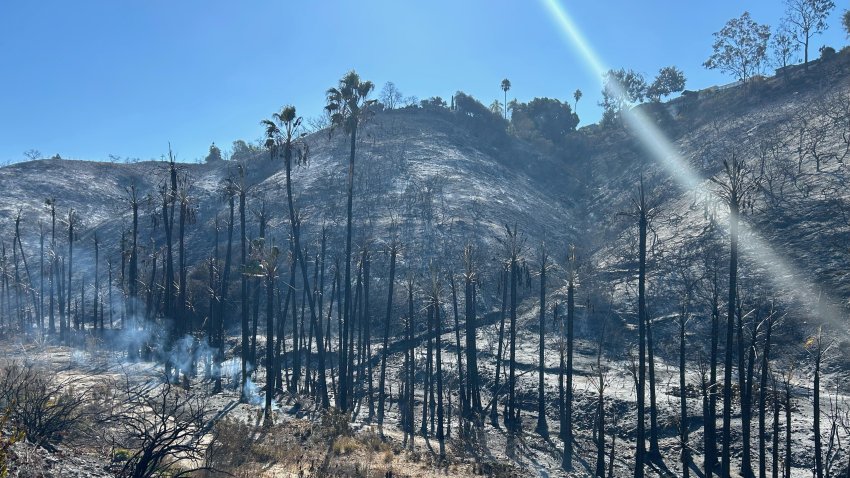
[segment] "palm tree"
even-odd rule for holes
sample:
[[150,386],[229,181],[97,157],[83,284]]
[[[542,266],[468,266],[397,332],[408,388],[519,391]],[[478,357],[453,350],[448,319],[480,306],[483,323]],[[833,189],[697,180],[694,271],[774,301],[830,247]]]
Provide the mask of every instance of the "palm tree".
[[[337,87],[328,89],[326,94],[327,100],[326,109],[334,126],[341,127],[350,138],[350,150],[347,189],[347,212],[345,266],[345,288],[344,297],[343,320],[347,323],[349,319],[351,304],[351,258],[353,186],[354,164],[356,149],[357,128],[366,117],[369,106],[376,101],[366,99],[375,87],[371,81],[362,81],[358,74],[352,70],[341,78]],[[341,379],[337,407],[343,410],[347,410],[348,391],[346,382]],[[348,364],[344,362],[340,364],[340,377],[346,377]]]
[[[264,425],[271,425],[271,408],[274,391],[274,383],[276,372],[274,365],[273,347],[274,339],[274,294],[278,268],[277,266],[281,251],[269,241],[266,237],[261,235],[259,239],[252,241],[252,257],[250,263],[246,268],[245,275],[264,279],[266,283],[266,345],[266,380],[265,403],[263,410]],[[255,307],[260,307],[258,302]]]
[[[279,113],[275,113],[272,120],[263,120],[262,124],[266,127],[266,146],[269,150],[272,160],[282,153],[285,165],[287,198],[292,235],[291,248],[293,260],[301,262],[302,278],[305,290],[310,291],[309,279],[302,249],[300,245],[300,218],[295,210],[292,191],[291,173],[293,156],[299,164],[306,161],[308,152],[308,146],[297,139],[302,120],[297,114],[294,106],[284,106]],[[311,329],[314,330],[318,353],[318,386],[323,408],[327,408],[329,404],[326,383],[325,370],[324,343],[320,317],[317,316],[314,298],[312,294],[306,294],[311,316]],[[351,197],[349,196],[349,238],[348,243],[350,247],[350,227]],[[352,166],[354,146],[352,142]],[[349,184],[349,194],[351,193],[351,184]],[[354,168],[350,167],[350,174]]]
[[577,102],[582,98],[583,94],[581,90],[580,89],[576,89],[573,94],[573,97],[575,101],[573,110],[575,111],[577,108]]
[[505,120],[507,120],[507,109],[508,111],[507,102],[507,92],[510,90],[511,86],[511,82],[506,78],[502,80],[501,84],[501,88],[504,92],[504,110]]

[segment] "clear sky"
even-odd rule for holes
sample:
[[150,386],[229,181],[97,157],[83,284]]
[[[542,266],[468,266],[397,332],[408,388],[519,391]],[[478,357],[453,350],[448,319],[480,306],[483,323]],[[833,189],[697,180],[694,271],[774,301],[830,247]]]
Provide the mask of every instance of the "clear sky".
[[[525,102],[538,95],[572,100],[572,92],[579,87],[585,94],[576,109],[584,125],[598,120],[601,81],[567,42],[541,0],[304,0],[300,1],[150,0],[1,0],[0,5],[0,162],[22,160],[25,150],[36,149],[48,157],[58,153],[64,158],[106,160],[110,154],[151,159],[166,153],[169,140],[180,160],[191,161],[205,156],[211,141],[227,149],[234,139],[255,140],[263,134],[259,122],[285,104],[294,104],[304,117],[320,115],[326,90],[351,68],[376,83],[376,95],[385,82],[392,80],[405,95],[449,97],[461,89],[487,104],[503,96],[498,84],[506,76],[514,85],[508,96]],[[685,72],[689,90],[732,81],[700,66],[711,53],[712,35],[729,19],[749,10],[756,21],[776,26],[784,11],[782,0],[735,1],[611,0],[559,0],[607,66],[633,68],[651,78],[660,67],[674,64]],[[849,7],[847,0],[837,0],[828,31],[815,39],[809,55],[816,58],[819,45],[840,47],[848,43],[839,20],[840,12]]]

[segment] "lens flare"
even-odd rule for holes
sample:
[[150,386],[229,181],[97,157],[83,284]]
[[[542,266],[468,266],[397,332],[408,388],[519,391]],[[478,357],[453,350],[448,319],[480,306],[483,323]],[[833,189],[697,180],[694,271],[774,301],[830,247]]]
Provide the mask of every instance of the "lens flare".
[[[741,252],[765,270],[767,277],[777,289],[790,294],[806,309],[812,320],[843,328],[844,322],[841,311],[833,305],[838,303],[803,277],[786,259],[776,252],[743,218],[739,218]],[[708,186],[708,181],[693,170],[674,145],[645,113],[636,108],[630,109],[626,108],[622,115],[623,120],[649,153],[670,175],[680,188],[687,191],[699,190],[708,200],[723,202]],[[543,4],[568,41],[580,55],[586,66],[594,74],[601,78],[609,69],[591,46],[562,5],[556,0],[540,0]],[[625,97],[623,86],[613,80],[608,86],[610,95]],[[728,210],[718,218],[721,224],[728,223]]]

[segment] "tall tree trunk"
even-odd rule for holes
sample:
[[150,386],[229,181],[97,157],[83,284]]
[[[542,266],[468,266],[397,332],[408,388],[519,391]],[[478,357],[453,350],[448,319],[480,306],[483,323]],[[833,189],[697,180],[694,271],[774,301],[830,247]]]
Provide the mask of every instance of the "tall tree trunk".
[[[56,265],[56,259],[52,257],[49,266],[49,285],[48,316],[48,332],[51,338],[55,337],[56,332],[55,325],[54,299],[55,287]],[[54,252],[53,246],[50,252]]]
[[241,249],[240,264],[240,268],[241,290],[241,364],[240,387],[240,401],[245,402],[248,400],[246,388],[249,370],[249,309],[248,279],[244,272],[247,261],[246,215],[246,194],[244,180],[244,170],[240,169],[240,174],[242,182],[239,192],[240,236]]
[[766,425],[767,403],[769,363],[770,344],[773,318],[772,311],[767,320],[767,328],[762,355],[760,380],[759,397],[759,478],[766,478],[766,456],[767,452],[766,447],[766,439],[768,431]]
[[772,449],[772,462],[771,464],[772,478],[779,478],[779,422],[780,410],[778,390],[776,386],[776,379],[772,373],[772,400],[773,416]]
[[371,423],[375,415],[373,379],[371,353],[371,310],[369,298],[370,298],[370,279],[371,255],[366,251],[364,251],[364,273],[363,292],[364,304],[363,308],[364,312],[362,316],[365,348],[363,356],[365,360],[368,400],[368,419]]
[[538,416],[536,432],[544,436],[548,436],[548,426],[546,418],[546,412],[544,392],[544,380],[545,362],[544,358],[545,350],[545,323],[546,301],[546,264],[547,258],[545,248],[542,252],[540,274],[540,300],[539,323],[539,336],[538,340],[539,344],[538,369]]
[[[49,266],[49,285],[50,289],[48,320],[48,326],[50,338],[55,338],[56,332],[55,326],[54,297],[56,285],[55,283],[56,279],[58,264],[58,252],[56,246],[56,223],[55,200],[51,199],[49,202],[51,217],[51,239],[50,250],[51,258]],[[122,247],[123,245],[123,231],[122,233]],[[123,250],[122,257],[123,259]]]
[[[559,315],[559,303],[555,302],[553,305],[553,321],[558,328],[558,349],[559,355],[558,378],[558,394],[559,432],[558,437],[563,441],[566,435],[566,411],[565,402],[566,398],[565,391],[565,383],[564,383],[566,363],[565,358],[565,348],[566,348],[564,319]],[[562,455],[562,466],[567,466],[563,461],[564,457]],[[566,446],[564,451],[566,453]]]
[[[352,232],[353,198],[354,164],[355,160],[357,129],[357,122],[356,119],[352,122],[350,137],[350,149],[349,164],[347,182],[347,211],[346,234],[345,264],[343,320],[345,324],[346,332],[349,328],[348,323],[350,319],[351,295],[351,252]],[[342,410],[349,410],[348,398],[349,392],[347,385],[341,381],[337,407]],[[345,361],[340,364],[340,376],[347,376],[348,372],[348,365]]]
[[478,368],[477,363],[477,336],[475,286],[474,278],[475,268],[472,256],[472,251],[468,247],[467,271],[465,278],[464,303],[465,305],[465,332],[467,367],[467,389],[470,414],[480,414],[482,409]]
[[656,385],[654,351],[654,343],[652,331],[653,329],[652,320],[646,315],[646,324],[648,364],[648,379],[650,403],[649,411],[650,413],[650,441],[649,454],[653,460],[660,461],[661,455],[658,440],[658,412],[656,396]]
[[397,248],[394,242],[390,249],[390,266],[388,288],[388,295],[385,319],[383,326],[383,336],[381,362],[379,384],[378,390],[379,394],[378,401],[378,416],[377,418],[379,426],[383,425],[386,395],[386,368],[388,355],[389,335],[392,310],[394,286]]
[[499,384],[501,372],[503,349],[506,312],[508,283],[507,268],[501,271],[502,279],[501,283],[502,295],[502,302],[500,312],[500,322],[498,336],[498,340],[496,362],[496,368],[491,403],[492,407],[490,410],[490,418],[492,426],[498,426],[498,397],[500,393],[500,388]]
[[[258,333],[261,287],[262,278],[258,277],[253,281],[254,305],[252,319],[251,341],[250,358],[250,362],[256,366],[258,362],[256,353],[257,351],[257,341]],[[265,214],[265,200],[261,205],[261,210],[259,214],[259,238],[265,238],[266,215]]]
[[412,277],[408,280],[407,288],[408,296],[408,317],[406,334],[407,340],[412,344],[408,351],[409,357],[409,365],[406,378],[408,391],[407,398],[407,422],[410,436],[409,449],[413,450],[414,446],[415,414],[414,415],[415,382],[415,372],[416,368],[415,357],[415,347],[413,347],[413,332],[415,323],[415,313],[413,299],[413,288],[414,284]]
[[[300,246],[300,218],[296,217],[292,194],[291,179],[291,168],[293,148],[291,133],[286,142],[284,153],[286,176],[287,199],[294,245],[293,247],[301,264],[303,287],[309,292],[310,286],[304,256]],[[313,296],[308,294],[308,302],[311,320],[311,326],[314,330],[317,347],[318,391],[322,408],[326,410],[329,406],[327,387],[325,359],[325,352],[320,312],[318,316]],[[351,226],[353,170],[355,139],[356,133],[352,132],[351,154],[349,169],[349,184],[347,238],[347,248],[346,265],[351,266],[349,261],[351,238]],[[338,407],[343,411],[348,410],[346,403],[347,398],[343,396],[346,387],[341,386]],[[348,284],[351,275],[347,275],[346,279]]]
[[565,470],[572,470],[573,448],[573,435],[572,416],[573,394],[573,358],[574,336],[574,298],[575,288],[572,276],[568,282],[567,313],[566,336],[566,380],[564,410],[564,422],[563,429],[564,450],[563,465]]
[[690,474],[689,466],[690,462],[687,401],[686,384],[686,337],[685,328],[687,319],[688,303],[686,298],[680,314],[679,349],[679,378],[680,400],[681,453],[682,473],[682,478],[688,478]]
[[597,409],[596,413],[597,417],[597,430],[595,434],[597,439],[596,441],[597,449],[595,476],[605,478],[605,417],[604,394],[604,388],[600,386],[597,403]]
[[38,322],[39,331],[42,337],[45,331],[44,324],[44,295],[45,291],[44,282],[45,275],[44,264],[44,244],[45,236],[42,223],[40,223],[40,243],[39,260],[40,276],[39,289]]
[[271,423],[271,411],[273,397],[275,388],[274,383],[276,375],[276,371],[274,365],[274,296],[275,270],[272,264],[269,264],[266,279],[266,358],[265,362],[266,366],[266,386],[264,416],[269,424]]
[[[752,470],[751,459],[752,449],[751,444],[752,384],[754,372],[755,350],[755,324],[750,345],[746,347],[743,342],[743,312],[739,310],[739,351],[741,356],[739,360],[741,367],[739,372],[741,387],[741,411],[742,433],[742,451],[741,474],[743,478],[753,478],[754,475]],[[748,352],[749,358],[744,357]]]
[[462,359],[463,353],[461,344],[457,297],[454,274],[449,274],[450,282],[454,317],[455,339],[455,343],[457,351],[456,359],[457,359],[460,408],[459,420],[461,431],[463,428],[463,422],[468,419],[468,410],[467,395],[463,364]]
[[[95,268],[94,275],[94,291],[93,312],[95,327],[96,328],[98,317],[98,298],[100,290],[99,273],[99,245],[96,233],[94,236]],[[101,330],[103,325],[101,322]]]
[[218,346],[216,352],[216,368],[217,372],[214,388],[214,393],[219,393],[222,389],[221,376],[221,366],[224,360],[224,346],[225,342],[224,331],[224,320],[226,313],[227,296],[228,292],[232,259],[232,252],[233,232],[235,220],[235,196],[232,191],[229,194],[229,212],[228,235],[227,247],[225,255],[225,260],[221,277],[217,317],[219,336]]
[[[132,212],[132,232],[130,253],[128,263],[128,273],[127,284],[128,296],[126,311],[127,319],[128,323],[122,325],[124,329],[128,327],[134,331],[138,326],[136,309],[138,298],[138,202],[134,185],[131,185],[129,193]],[[138,345],[135,339],[128,340],[129,347],[128,354],[128,359],[133,360],[138,359]]]
[[[71,305],[73,293],[72,289],[73,255],[74,231],[75,216],[73,208],[68,213],[68,246],[69,250],[68,263],[68,274],[67,295],[68,304],[67,308],[69,317],[70,318]],[[65,338],[67,344],[67,335]],[[66,334],[68,331],[66,326],[66,328]]]
[[646,456],[645,433],[645,359],[646,323],[645,300],[646,252],[647,218],[644,202],[643,184],[641,184],[640,194],[641,202],[639,213],[639,267],[638,290],[638,323],[639,335],[638,358],[637,399],[637,413],[636,448],[634,478],[644,478],[644,461]]
[[784,405],[785,411],[785,450],[784,465],[785,471],[784,476],[789,478],[791,477],[792,457],[792,440],[791,401],[791,390],[790,377],[786,377],[784,385],[785,391],[785,401]]
[[435,290],[432,300],[432,306],[434,311],[435,335],[435,347],[437,398],[437,438],[439,442],[439,457],[442,461],[445,457],[444,409],[443,390],[443,379],[441,353],[442,343],[441,345],[442,326],[442,322],[440,314],[440,305],[437,290]]
[[719,333],[719,301],[718,268],[715,261],[713,272],[712,290],[711,335],[710,369],[709,390],[709,400],[708,411],[705,423],[705,441],[704,462],[706,478],[711,478],[716,468],[717,460],[716,427],[717,385],[717,368]]
[[732,367],[733,337],[737,296],[738,234],[738,206],[734,198],[730,203],[730,256],[727,324],[725,350],[723,401],[723,418],[722,439],[723,443],[721,461],[721,476],[729,476],[731,471],[731,422],[732,400]]
[[822,354],[822,348],[820,332],[817,338],[817,345],[815,361],[815,366],[813,384],[813,423],[814,447],[815,471],[817,478],[823,478],[822,443],[820,423],[820,415],[821,411],[820,404],[820,373]]
[[516,431],[516,421],[518,417],[518,411],[516,403],[516,333],[517,311],[517,283],[519,272],[519,267],[515,256],[511,258],[510,293],[510,337],[509,368],[508,391],[509,395],[508,402],[508,415],[505,419],[507,428],[511,431]]
[[[425,383],[423,389],[423,410],[421,428],[421,433],[423,437],[427,437],[429,410],[433,405],[433,322],[433,307],[429,306],[427,316],[427,337],[426,354]],[[431,414],[433,424],[433,411]]]

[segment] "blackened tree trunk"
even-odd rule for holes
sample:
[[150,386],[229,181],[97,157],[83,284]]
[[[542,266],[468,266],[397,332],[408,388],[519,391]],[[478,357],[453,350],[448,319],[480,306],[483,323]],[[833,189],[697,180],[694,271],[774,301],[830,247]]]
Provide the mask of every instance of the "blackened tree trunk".
[[501,283],[502,295],[502,302],[500,312],[500,320],[496,360],[496,368],[491,403],[490,415],[491,423],[494,427],[498,425],[498,397],[500,393],[500,388],[499,384],[501,372],[505,324],[507,301],[508,279],[507,273],[507,268],[501,271],[502,279]]
[[716,425],[717,389],[717,372],[720,312],[719,307],[719,297],[720,296],[716,261],[712,270],[712,295],[710,370],[709,387],[709,400],[707,417],[705,421],[705,431],[704,435],[705,441],[704,459],[705,473],[706,478],[711,478],[716,467],[717,461]]
[[364,269],[363,296],[364,300],[363,305],[363,314],[361,318],[363,326],[364,344],[363,357],[365,361],[367,388],[368,410],[368,420],[371,421],[375,417],[374,394],[371,352],[371,318],[370,295],[370,286],[371,254],[364,250]]
[[[58,290],[58,294],[60,326],[60,341],[65,342],[67,335],[68,322],[70,314],[70,310],[67,311],[67,317],[66,314],[66,308],[67,304],[65,298],[65,273],[65,260],[63,256],[60,261],[57,261],[57,271],[58,281],[57,286]],[[8,283],[7,285],[7,293],[8,291]],[[10,316],[11,321],[11,313]]]
[[465,265],[466,269],[464,297],[465,311],[465,329],[467,368],[467,389],[470,414],[480,414],[482,409],[478,368],[477,363],[477,343],[476,339],[477,333],[476,314],[476,275],[472,246],[467,246],[465,253]]
[[[407,390],[407,410],[406,408],[408,432],[410,436],[409,443],[409,449],[413,451],[414,445],[415,416],[414,411],[415,385],[415,371],[416,367],[415,360],[415,348],[411,346],[408,351],[408,367],[406,370]],[[413,339],[413,333],[415,322],[415,314],[413,298],[413,290],[414,284],[412,274],[408,279],[407,285],[408,299],[408,315],[406,327],[406,338],[410,343]]]
[[[127,320],[128,323],[124,324],[124,328],[129,328],[133,330],[138,327],[137,316],[138,286],[138,209],[139,203],[136,192],[135,185],[131,185],[128,191],[128,195],[132,211],[132,223],[131,246],[128,261],[128,272],[127,283],[128,297],[126,310]],[[136,339],[132,338],[128,341],[128,358],[131,360],[138,358],[138,345]]]
[[226,308],[232,258],[232,251],[233,233],[235,218],[235,189],[232,184],[228,188],[229,212],[228,235],[227,246],[219,290],[219,299],[217,315],[219,341],[216,353],[216,373],[214,389],[214,393],[221,392],[222,388],[221,377],[221,366],[224,360],[224,319],[226,315]]
[[605,417],[604,394],[604,387],[600,385],[597,402],[597,409],[596,413],[597,417],[596,444],[596,463],[595,476],[605,478]]
[[650,440],[649,455],[653,461],[661,461],[661,455],[658,440],[658,412],[656,396],[656,385],[654,353],[654,342],[652,332],[653,329],[652,320],[646,315],[646,322],[648,369],[648,380],[650,404],[649,408],[650,416]]
[[820,423],[820,415],[821,411],[820,404],[820,372],[823,350],[820,331],[816,339],[815,366],[813,384],[813,423],[814,445],[815,471],[817,478],[824,478],[823,467],[822,442]]
[[[73,253],[73,247],[75,234],[74,231],[74,227],[76,220],[74,209],[70,209],[68,215],[68,247],[69,251],[68,260],[68,278],[67,291],[68,296],[67,298],[68,302],[67,309],[70,318],[70,313],[73,293],[72,289]],[[67,335],[64,339],[67,344]],[[68,331],[66,326],[66,335]]]
[[442,345],[441,341],[442,329],[442,322],[440,312],[439,286],[435,278],[435,285],[434,294],[432,298],[432,304],[434,316],[435,330],[435,345],[437,409],[437,437],[439,444],[439,459],[445,459],[445,446],[443,388],[443,384],[441,352]]
[[784,405],[785,411],[785,447],[784,468],[785,468],[784,477],[791,477],[792,460],[792,433],[791,410],[791,400],[792,396],[791,389],[790,376],[786,375],[784,384],[785,392],[785,401]]
[[[746,369],[740,368],[744,378],[741,389],[741,410],[742,432],[742,452],[741,475],[745,478],[754,478],[751,461],[752,459],[751,433],[752,399],[752,387],[754,372],[756,332],[754,324],[750,343],[746,350],[749,356],[746,362]],[[739,325],[742,321],[743,313],[739,313]],[[742,332],[739,336],[740,343],[743,343]]]
[[[256,365],[258,362],[256,353],[257,351],[257,343],[259,319],[261,284],[262,278],[256,277],[253,282],[253,301],[254,305],[252,317],[251,344],[249,357],[251,363]],[[264,199],[261,204],[261,208],[258,215],[259,221],[259,238],[265,238],[266,216],[265,207],[266,207]]]
[[390,264],[388,288],[388,295],[385,319],[383,326],[383,335],[381,365],[378,392],[379,392],[378,403],[378,414],[377,418],[379,426],[383,425],[386,395],[386,368],[389,351],[389,335],[392,311],[396,262],[396,257],[398,249],[396,241],[392,241],[390,248]]
[[605,419],[605,415],[604,394],[606,386],[606,378],[601,363],[604,341],[605,343],[605,323],[603,319],[598,345],[596,365],[597,373],[596,382],[598,398],[597,402],[596,421],[597,427],[594,434],[596,439],[597,456],[595,476],[602,478],[605,477]]
[[[568,279],[567,313],[566,334],[566,379],[564,407],[564,421],[562,433],[564,442],[564,450],[563,465],[565,470],[572,470],[573,450],[573,434],[572,417],[573,395],[573,358],[574,336],[574,301],[575,291],[574,274],[571,273]],[[570,257],[574,257],[572,253]]]
[[553,305],[553,322],[558,328],[558,349],[559,355],[558,378],[558,388],[559,438],[563,440],[566,434],[565,403],[566,398],[565,393],[565,386],[564,382],[566,365],[565,358],[565,333],[564,320],[559,314],[559,303],[555,302]]
[[240,401],[245,402],[248,400],[246,388],[249,370],[249,312],[248,277],[244,272],[246,267],[247,257],[246,214],[246,188],[244,180],[244,170],[240,164],[239,210],[240,218],[240,233],[241,253],[240,258],[241,298],[241,364],[240,387]]
[[[427,319],[427,335],[426,354],[425,383],[423,389],[423,408],[421,428],[421,433],[423,437],[428,437],[428,425],[429,409],[433,403],[433,326],[434,322],[433,317],[433,308],[429,304]],[[433,412],[431,414],[433,423]]]
[[518,410],[516,402],[516,340],[517,304],[518,300],[517,293],[517,284],[519,272],[519,267],[516,256],[512,256],[510,266],[510,300],[510,337],[509,368],[508,391],[509,395],[508,402],[508,415],[505,419],[507,428],[511,431],[516,431],[516,424],[518,416]]
[[737,297],[737,273],[738,251],[738,207],[736,201],[730,201],[730,256],[729,279],[729,291],[728,296],[724,372],[722,445],[721,468],[721,476],[729,476],[731,471],[731,422],[732,400],[732,365],[735,316]]
[[39,264],[40,270],[39,294],[38,317],[38,321],[39,333],[43,335],[45,330],[44,325],[44,295],[45,291],[44,282],[45,277],[44,262],[44,250],[45,234],[43,229],[43,225],[40,221],[39,225],[40,239]]
[[[178,292],[176,320],[178,336],[181,340],[185,338],[195,340],[191,336],[193,329],[190,315],[188,314],[187,267],[185,244],[186,225],[190,218],[188,190],[185,184],[179,194],[180,209],[179,214],[178,237],[178,251],[179,255],[178,268]],[[195,360],[193,350],[194,342],[186,342],[187,350],[183,351],[180,365],[182,370],[177,370],[183,373],[183,385],[187,390],[190,385],[190,379],[195,373]]]
[[686,381],[686,327],[688,308],[687,296],[680,312],[679,351],[679,378],[680,400],[680,429],[682,473],[682,478],[688,478],[690,473],[689,467],[690,461],[687,402]]
[[[54,339],[56,334],[55,323],[55,316],[54,297],[56,286],[55,282],[57,273],[58,263],[58,253],[56,245],[56,220],[55,199],[49,199],[47,203],[50,208],[51,218],[51,237],[50,252],[51,256],[49,274],[49,285],[50,289],[48,320],[49,335]],[[122,237],[123,240],[123,232]]]
[[[351,122],[349,164],[347,182],[347,209],[345,263],[343,316],[346,332],[353,332],[349,324],[351,316],[351,247],[353,231],[352,227],[353,209],[353,197],[354,165],[356,149],[357,123],[356,119]],[[342,410],[349,410],[349,396],[350,390],[346,381],[341,381],[337,407]],[[347,362],[340,363],[340,377],[347,377],[351,371]],[[351,356],[346,358],[351,361]]]
[[[32,302],[32,310],[34,309],[36,313],[40,313],[38,298],[36,296],[36,290],[34,286],[23,247],[19,228],[20,224],[21,214],[19,212],[16,218],[15,225],[15,236],[17,243],[18,249],[20,252],[26,278],[26,284],[25,289],[28,289],[30,293]],[[34,323],[35,322],[28,322],[26,331],[27,329],[28,333]],[[26,316],[30,317],[31,313],[29,311]]]
[[[721,180],[716,178],[710,178],[720,189],[719,193],[726,201],[729,207],[730,266],[729,271],[729,284],[727,310],[727,333],[724,370],[723,425],[723,446],[721,460],[721,476],[729,476],[731,469],[731,431],[732,385],[732,368],[733,336],[737,302],[738,245],[740,204],[746,204],[747,196],[754,190],[757,183],[752,178],[752,172],[746,165],[743,159],[739,159],[737,152],[732,152],[731,161],[724,159],[725,178]],[[739,369],[739,376],[744,373],[744,369]]]
[[[346,324],[350,318],[351,310],[351,253],[352,231],[354,167],[358,128],[368,112],[369,105],[374,102],[366,99],[375,86],[369,81],[362,81],[355,71],[351,71],[340,80],[338,88],[330,88],[327,92],[327,104],[326,109],[329,114],[334,125],[343,126],[350,139],[350,149],[347,182],[347,215],[346,228],[345,271],[344,283],[345,287],[343,316]],[[349,385],[341,382],[337,406],[341,410],[349,410]],[[340,376],[344,378],[349,372],[347,363],[342,362]],[[324,373],[320,368],[320,374]]]
[[772,436],[772,462],[771,464],[772,478],[779,478],[779,426],[780,410],[778,390],[776,384],[776,379],[775,375],[771,374],[772,382],[772,407],[773,411]]
[[267,423],[271,424],[272,401],[275,388],[274,384],[276,375],[274,356],[274,298],[277,254],[275,249],[274,251],[269,251],[269,257],[267,258],[265,283],[266,289],[266,356],[265,360],[266,370],[266,387],[264,415]]
[[767,405],[769,362],[770,344],[773,319],[773,312],[767,319],[767,327],[762,355],[759,394],[759,478],[766,478],[766,453],[767,455],[766,444],[767,430],[766,423]]
[[539,335],[538,380],[538,416],[536,432],[544,436],[548,436],[548,426],[546,418],[546,412],[544,392],[544,380],[545,362],[544,358],[545,350],[545,327],[546,305],[546,283],[547,253],[544,245],[541,250],[540,281]]
[[[94,290],[93,313],[94,323],[96,328],[98,317],[98,299],[100,291],[99,270],[99,244],[98,239],[96,233],[93,238],[94,244],[95,260],[94,283]],[[103,325],[101,322],[101,330]]]
[[[285,328],[290,306],[289,305],[294,295],[294,286],[296,279],[296,272],[297,260],[290,254],[289,278],[286,283],[281,284],[281,288],[285,287],[286,291],[278,316],[277,336],[275,348],[275,361],[276,363],[275,368],[278,374],[276,381],[280,390],[290,390],[291,388],[288,369],[286,372],[284,382],[284,369],[283,362],[285,355]],[[290,244],[294,239],[290,238]]]
[[637,395],[637,418],[635,467],[634,474],[635,478],[644,478],[644,461],[646,456],[645,433],[645,373],[646,365],[645,361],[646,339],[646,308],[645,303],[646,261],[647,215],[645,198],[642,181],[641,183],[638,209],[639,229],[639,266],[638,289],[638,327],[639,331]]
[[[461,411],[459,421],[461,424],[461,430],[463,430],[463,422],[468,419],[468,408],[466,387],[462,357],[463,353],[461,345],[457,295],[454,274],[449,274],[450,280],[454,318],[455,338],[455,342],[457,355],[456,356],[458,371],[458,375],[459,395]],[[449,419],[449,428],[451,421]]]

